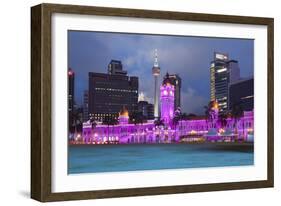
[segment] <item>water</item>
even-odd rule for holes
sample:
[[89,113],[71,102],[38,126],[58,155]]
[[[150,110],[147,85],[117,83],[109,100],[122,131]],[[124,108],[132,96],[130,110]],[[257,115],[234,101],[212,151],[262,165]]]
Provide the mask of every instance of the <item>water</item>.
[[233,147],[219,147],[213,144],[150,144],[139,144],[137,145],[81,145],[69,146],[69,152],[68,173],[71,174],[85,173],[106,172],[128,171],[147,170],[169,169],[188,168],[217,167],[226,166],[234,166],[253,165],[254,159],[253,150],[248,148]]

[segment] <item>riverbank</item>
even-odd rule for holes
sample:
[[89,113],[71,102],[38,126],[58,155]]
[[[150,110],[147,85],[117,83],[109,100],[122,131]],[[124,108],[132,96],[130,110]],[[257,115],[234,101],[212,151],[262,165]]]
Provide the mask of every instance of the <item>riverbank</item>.
[[117,145],[131,146],[150,145],[206,145],[213,146],[219,148],[229,148],[233,149],[238,148],[244,148],[253,149],[254,147],[254,143],[252,142],[190,142],[188,143],[151,143],[133,144],[82,144],[84,143],[79,144],[75,144],[69,143],[69,146],[73,147],[77,146],[94,147],[112,146]]

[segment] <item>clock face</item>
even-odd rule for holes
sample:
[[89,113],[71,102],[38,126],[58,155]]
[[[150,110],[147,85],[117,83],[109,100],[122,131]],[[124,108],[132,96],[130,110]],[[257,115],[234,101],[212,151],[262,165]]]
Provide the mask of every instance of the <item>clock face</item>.
[[163,94],[165,95],[163,96],[167,96],[168,93],[167,90],[164,90]]

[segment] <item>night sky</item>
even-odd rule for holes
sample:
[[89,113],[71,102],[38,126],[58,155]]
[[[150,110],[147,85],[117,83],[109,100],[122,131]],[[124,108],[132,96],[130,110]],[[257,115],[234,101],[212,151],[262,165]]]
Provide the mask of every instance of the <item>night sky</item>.
[[128,71],[129,76],[139,76],[139,91],[144,93],[147,101],[153,104],[153,78],[151,69],[154,62],[154,50],[158,49],[158,60],[161,71],[160,81],[167,72],[171,74],[177,73],[182,79],[182,87],[181,91],[182,97],[182,111],[187,113],[204,114],[203,106],[208,104],[210,96],[210,63],[214,57],[214,52],[228,53],[230,58],[239,61],[241,77],[253,76],[254,60],[254,40],[244,39],[211,38],[201,37],[173,36],[130,34],[114,33],[92,32],[68,31],[68,65],[75,73],[75,100],[78,105],[82,105],[83,91],[88,89],[88,72],[96,72],[107,73],[107,66],[111,59],[121,60],[123,65],[123,69]]

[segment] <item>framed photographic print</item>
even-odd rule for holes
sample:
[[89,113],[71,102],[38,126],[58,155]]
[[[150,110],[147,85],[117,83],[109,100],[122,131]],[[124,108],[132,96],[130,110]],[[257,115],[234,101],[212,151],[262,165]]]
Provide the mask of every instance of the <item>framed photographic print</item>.
[[273,165],[273,30],[274,21],[270,18],[250,17],[128,9],[49,4],[41,4],[31,8],[31,111],[31,197],[42,202],[69,200],[180,193],[273,187],[274,170]]

